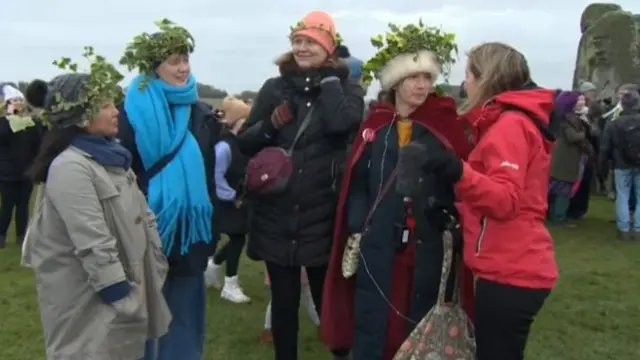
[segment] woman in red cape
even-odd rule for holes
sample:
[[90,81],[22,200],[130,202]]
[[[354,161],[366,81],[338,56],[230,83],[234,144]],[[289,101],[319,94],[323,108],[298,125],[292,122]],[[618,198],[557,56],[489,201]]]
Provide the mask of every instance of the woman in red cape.
[[[362,124],[347,162],[337,209],[333,246],[324,291],[321,315],[321,335],[326,345],[333,349],[351,348],[353,360],[390,360],[408,334],[435,303],[441,271],[443,248],[441,234],[441,210],[432,211],[417,199],[409,211],[393,185],[383,195],[375,211],[369,214],[375,199],[384,187],[396,165],[398,149],[410,141],[423,141],[429,146],[445,146],[464,159],[471,150],[461,122],[457,120],[456,105],[452,98],[429,93],[439,74],[439,67],[432,53],[424,51],[417,54],[401,54],[386,64],[380,75],[382,90],[389,92],[388,100],[375,106]],[[347,279],[342,275],[341,263],[348,236],[361,236],[360,261],[356,274]],[[449,207],[454,205],[453,184],[445,184],[434,178],[425,178],[424,188],[428,195]],[[463,305],[471,316],[473,293],[473,279],[468,269],[463,269],[460,278]]]

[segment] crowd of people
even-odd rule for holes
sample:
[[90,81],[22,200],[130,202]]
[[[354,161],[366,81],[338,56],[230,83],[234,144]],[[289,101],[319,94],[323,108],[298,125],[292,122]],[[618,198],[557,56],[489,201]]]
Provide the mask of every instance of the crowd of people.
[[[222,299],[241,304],[251,301],[238,282],[239,262],[246,241],[248,257],[265,264],[270,296],[261,340],[272,342],[275,360],[298,360],[299,305],[302,301],[334,359],[396,360],[406,338],[437,303],[441,282],[470,317],[475,329],[474,350],[478,360],[522,360],[531,325],[555,285],[559,273],[548,226],[573,226],[585,215],[594,177],[607,189],[607,170],[614,168],[617,226],[621,237],[633,238],[640,226],[636,191],[640,191],[640,95],[636,86],[621,86],[618,106],[604,109],[595,87],[584,81],[576,91],[546,90],[535,83],[524,55],[509,45],[492,42],[477,45],[468,52],[464,86],[465,104],[459,109],[452,98],[434,91],[442,69],[430,48],[396,53],[375,75],[383,88],[377,101],[366,107],[362,65],[340,42],[335,25],[329,14],[314,10],[291,29],[291,49],[275,60],[280,75],[266,80],[251,103],[228,97],[217,110],[199,100],[190,60],[195,43],[184,27],[164,24],[157,33],[137,35],[127,47],[120,63],[138,73],[123,95],[112,65],[96,56],[89,72],[68,71],[48,81],[34,80],[23,95],[12,85],[3,86],[5,114],[0,120],[0,248],[5,246],[8,228],[15,208],[16,240],[23,248],[23,263],[34,270],[48,360],[124,359],[201,360],[205,337],[206,285],[220,289]],[[448,278],[441,273],[447,249],[444,233],[453,236],[454,269]],[[28,210],[33,184],[39,186],[35,212],[29,221]],[[221,234],[227,234],[228,242],[218,247]]]
[[635,191],[638,177],[637,170],[640,166],[640,86],[633,84],[626,84],[619,87],[615,103],[609,99],[598,99],[596,86],[588,82],[581,82],[578,91],[558,91],[555,115],[565,119],[559,124],[557,145],[553,153],[549,191],[549,211],[548,216],[550,225],[568,227],[577,227],[578,221],[585,216],[588,210],[590,194],[599,192],[616,200],[616,224],[619,239],[640,239],[640,227],[633,227],[635,223],[640,224],[640,218],[636,221],[631,219],[635,213],[638,195]]

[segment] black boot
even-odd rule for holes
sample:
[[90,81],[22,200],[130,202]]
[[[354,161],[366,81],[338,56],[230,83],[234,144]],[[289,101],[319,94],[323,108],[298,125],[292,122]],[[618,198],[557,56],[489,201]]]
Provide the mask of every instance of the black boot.
[[6,245],[6,237],[7,236],[3,235],[1,236],[0,237],[0,249],[4,249]]

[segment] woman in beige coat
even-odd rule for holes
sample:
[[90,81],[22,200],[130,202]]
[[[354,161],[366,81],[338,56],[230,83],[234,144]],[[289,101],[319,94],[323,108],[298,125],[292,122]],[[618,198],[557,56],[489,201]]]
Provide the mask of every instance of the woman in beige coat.
[[28,174],[37,183],[43,183],[36,213],[28,231],[23,257],[34,270],[48,360],[134,360],[144,357],[152,360],[153,340],[166,333],[171,317],[161,292],[167,270],[166,260],[162,253],[154,219],[130,169],[131,156],[114,137],[118,129],[118,111],[112,99],[121,92],[115,79],[110,85],[105,72],[86,74],[76,73],[61,75],[46,83],[38,79],[28,86],[27,99],[32,105],[42,109],[52,129],[46,134],[41,150]]

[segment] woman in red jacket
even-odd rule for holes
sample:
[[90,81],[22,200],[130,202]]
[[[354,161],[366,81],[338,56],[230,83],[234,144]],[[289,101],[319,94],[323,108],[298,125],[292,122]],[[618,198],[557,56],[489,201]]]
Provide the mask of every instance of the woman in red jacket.
[[547,207],[547,194],[550,166],[550,154],[554,139],[548,128],[550,114],[553,108],[554,91],[539,88],[532,82],[526,59],[521,53],[507,45],[499,43],[486,43],[472,49],[469,54],[465,80],[469,108],[475,116],[466,116],[475,147],[466,162],[445,151],[426,153],[424,168],[454,183],[464,224],[464,260],[476,277],[475,316],[478,360],[520,360],[524,358],[525,347],[532,322],[556,283],[558,273],[551,236],[544,224]]

